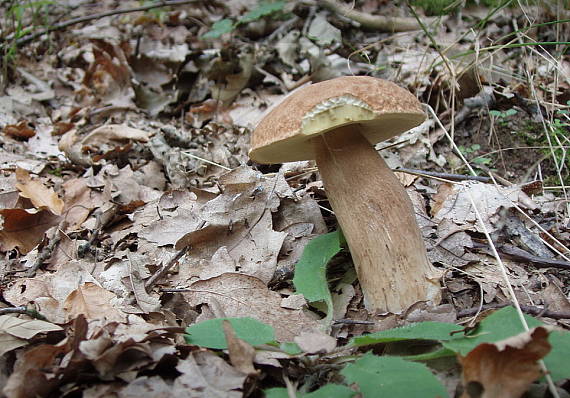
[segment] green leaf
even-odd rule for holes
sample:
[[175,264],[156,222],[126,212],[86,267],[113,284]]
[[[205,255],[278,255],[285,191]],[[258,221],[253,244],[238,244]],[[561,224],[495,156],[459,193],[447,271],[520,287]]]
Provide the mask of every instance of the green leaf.
[[218,38],[224,34],[232,32],[235,27],[234,22],[230,19],[223,19],[218,21],[213,24],[211,30],[206,33],[201,37],[204,39],[213,39]]
[[303,294],[306,300],[310,302],[324,301],[327,306],[327,321],[332,319],[332,298],[328,286],[326,275],[326,267],[329,261],[341,250],[339,242],[339,231],[329,233],[319,236],[310,241],[305,247],[300,260],[296,265],[295,274],[293,281],[297,292]]
[[448,340],[452,338],[452,333],[462,329],[461,327],[451,323],[433,322],[421,322],[397,328],[382,331],[352,338],[349,345],[356,346],[361,346],[405,340]]
[[485,165],[490,163],[493,161],[489,158],[484,158],[484,157],[482,158],[476,158],[471,161],[476,164]]
[[265,2],[260,2],[257,6],[242,16],[238,22],[240,24],[252,22],[280,11],[285,7],[285,1],[279,1],[271,2],[263,1]]
[[562,331],[552,331],[549,336],[549,342],[552,346],[551,352],[546,356],[544,360],[546,367],[549,371],[554,382],[566,379],[570,379],[570,366],[568,366],[568,358],[570,358],[570,332]]
[[477,151],[481,149],[481,145],[479,144],[473,144],[472,146],[471,144],[471,148],[473,151]]
[[496,110],[490,110],[489,113],[491,116],[498,117],[502,117],[503,115],[504,114],[500,111]]
[[[350,398],[356,394],[356,392],[351,390],[349,387],[341,385],[335,384],[328,384],[312,392],[308,393],[301,393],[297,392],[295,397],[302,398]],[[289,398],[289,396],[286,388],[272,388],[264,391],[266,398]]]
[[448,397],[447,391],[425,365],[407,361],[397,357],[379,357],[368,353],[353,363],[346,366],[341,372],[348,382],[357,384],[364,398],[381,397],[420,397],[424,398],[439,397]]
[[223,328],[223,321],[228,320],[235,332],[235,336],[253,345],[267,344],[275,340],[275,334],[273,328],[252,318],[217,318],[215,319],[207,320],[190,326],[185,329],[185,338],[187,343],[204,347],[216,349],[227,349],[227,344]]
[[517,110],[513,108],[511,108],[504,112],[504,115],[508,117],[508,116],[512,116],[517,114]]
[[303,352],[297,344],[293,342],[284,342],[280,344],[279,348],[284,352],[290,355],[298,355],[303,353]]
[[[464,336],[457,336],[457,338],[441,342],[445,347],[463,356],[467,355],[469,352],[481,343],[493,343],[519,334],[525,331],[516,310],[512,307],[505,307],[495,312],[482,320],[476,328],[471,332]],[[526,320],[529,328],[540,326],[541,322],[529,316],[525,315]]]

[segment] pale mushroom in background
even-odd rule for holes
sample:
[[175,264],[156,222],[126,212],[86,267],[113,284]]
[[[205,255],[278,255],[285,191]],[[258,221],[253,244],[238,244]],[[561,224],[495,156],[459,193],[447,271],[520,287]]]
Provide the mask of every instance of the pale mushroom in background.
[[374,144],[389,139],[422,123],[426,117],[418,100],[409,92],[393,83],[376,78],[351,76],[338,78],[304,87],[296,91],[264,117],[253,133],[250,156],[254,161],[265,164],[315,159],[322,177],[329,200],[348,243],[365,299],[366,308],[375,311],[399,313],[418,301],[437,301],[441,295],[435,271],[427,257],[424,243],[415,219],[412,203],[399,181],[374,148]]

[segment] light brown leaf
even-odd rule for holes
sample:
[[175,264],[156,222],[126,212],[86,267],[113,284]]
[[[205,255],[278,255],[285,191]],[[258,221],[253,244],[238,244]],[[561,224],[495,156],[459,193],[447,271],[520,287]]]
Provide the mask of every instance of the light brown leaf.
[[190,292],[182,293],[193,307],[202,304],[208,304],[213,307],[219,307],[226,317],[252,317],[262,322],[274,327],[278,341],[290,341],[303,331],[315,330],[319,328],[319,323],[305,315],[302,310],[291,310],[281,307],[281,297],[279,293],[269,290],[265,284],[257,278],[246,275],[234,273],[227,273],[217,277],[193,283],[190,287]]
[[243,394],[237,390],[242,388],[246,375],[240,372],[228,364],[221,358],[211,352],[205,351],[197,351],[192,353],[186,360],[180,361],[176,369],[183,374],[176,379],[174,385],[177,387],[183,387],[189,389],[193,392],[192,397],[217,398],[239,398]]
[[87,282],[69,294],[64,303],[63,308],[67,313],[68,319],[72,319],[81,314],[83,314],[88,320],[97,319],[103,319],[121,321],[125,321],[125,315],[111,305],[112,300],[116,298],[114,294],[100,287],[93,283]]
[[245,374],[251,375],[257,373],[253,365],[253,361],[257,352],[254,347],[245,341],[236,337],[235,332],[232,327],[230,322],[227,320],[223,320],[223,326],[224,334],[227,342],[230,359],[230,361],[234,367]]
[[52,323],[35,319],[34,320],[22,319],[8,315],[0,315],[0,332],[9,334],[13,336],[25,339],[29,339],[38,334],[50,331],[55,331],[62,330],[61,327]]
[[46,209],[57,215],[61,215],[64,207],[64,203],[53,190],[53,189],[46,186],[40,181],[32,179],[29,173],[25,170],[17,167],[16,172],[17,182],[16,187],[20,192],[20,196],[30,199],[32,203],[36,208],[41,210]]

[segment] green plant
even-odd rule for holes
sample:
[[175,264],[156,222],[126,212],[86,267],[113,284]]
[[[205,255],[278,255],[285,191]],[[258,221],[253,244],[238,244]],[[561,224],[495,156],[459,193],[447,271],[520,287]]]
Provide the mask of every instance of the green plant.
[[516,109],[512,108],[505,111],[493,110],[489,110],[489,115],[498,120],[500,125],[506,125],[507,121],[506,119],[517,114],[518,112]]
[[274,15],[283,10],[286,2],[282,0],[276,1],[262,1],[254,8],[248,12],[239,19],[237,21],[227,18],[220,20],[214,23],[210,31],[202,36],[203,39],[212,39],[217,38],[224,34],[231,32],[239,26],[251,22],[253,22],[265,17]]
[[453,12],[459,7],[461,2],[456,0],[412,0],[411,4],[420,8],[424,10],[427,15],[445,15],[449,14]]
[[[552,156],[555,163],[560,170],[560,174],[559,178],[563,180],[558,182],[568,186],[570,183],[570,157],[569,157],[566,149],[570,144],[570,123],[567,117],[569,110],[560,110],[555,113],[561,118],[555,118],[547,131],[548,136],[546,139],[548,142],[548,146],[552,146],[552,149],[543,149],[545,155]],[[566,103],[570,106],[570,100]],[[566,121],[562,119],[565,116]]]
[[1,3],[5,10],[2,22],[1,39],[1,60],[2,78],[0,88],[3,90],[7,77],[9,65],[12,64],[17,53],[17,40],[35,31],[37,28],[48,25],[48,16],[49,6],[55,4],[50,0],[25,1],[11,0],[6,0]]
[[[352,338],[345,347],[347,355],[335,356],[337,364],[345,364],[338,373],[345,379],[334,377],[338,384],[327,384],[310,393],[309,386],[300,385],[297,396],[308,398],[333,397],[352,397],[356,393],[365,398],[378,396],[447,397],[447,391],[430,370],[431,359],[465,357],[475,350],[497,343],[497,348],[506,345],[506,340],[526,332],[516,310],[511,307],[505,307],[489,315],[474,327],[467,329],[451,323],[435,322],[422,322]],[[278,343],[274,341],[274,332],[272,327],[250,318],[226,318],[205,321],[186,328],[188,343],[215,349],[226,349],[228,345],[225,339],[228,325],[224,326],[226,321],[232,326],[236,336],[263,350],[262,344],[270,345],[272,351],[280,351],[292,358],[303,354],[295,343]],[[552,349],[544,358],[544,362],[554,382],[570,378],[570,367],[565,365],[570,352],[570,333],[546,327],[537,319],[524,315],[528,328],[541,328]],[[407,342],[411,345],[424,347],[423,353],[412,355],[375,355],[370,352],[353,355],[355,348],[372,348],[376,345],[396,344]],[[267,398],[288,397],[287,388],[272,388],[265,391]],[[499,362],[508,360],[510,354],[499,349]]]
[[[479,144],[473,144],[469,147],[461,146],[458,147],[460,151],[464,156],[469,157],[482,148]],[[488,165],[492,163],[492,159],[488,157],[484,156],[476,156],[478,157],[473,157],[470,161],[476,165],[484,165],[484,166]]]

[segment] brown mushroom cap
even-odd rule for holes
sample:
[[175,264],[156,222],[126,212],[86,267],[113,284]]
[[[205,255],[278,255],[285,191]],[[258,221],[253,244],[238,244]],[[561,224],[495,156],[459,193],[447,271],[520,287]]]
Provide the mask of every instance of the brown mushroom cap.
[[406,90],[389,81],[365,76],[346,76],[307,86],[296,91],[264,117],[255,130],[252,136],[250,159],[260,163],[276,163],[314,159],[313,146],[308,142],[311,138],[342,126],[357,123],[361,125],[360,132],[372,145],[390,138],[419,125],[425,120],[425,115],[418,100]]

